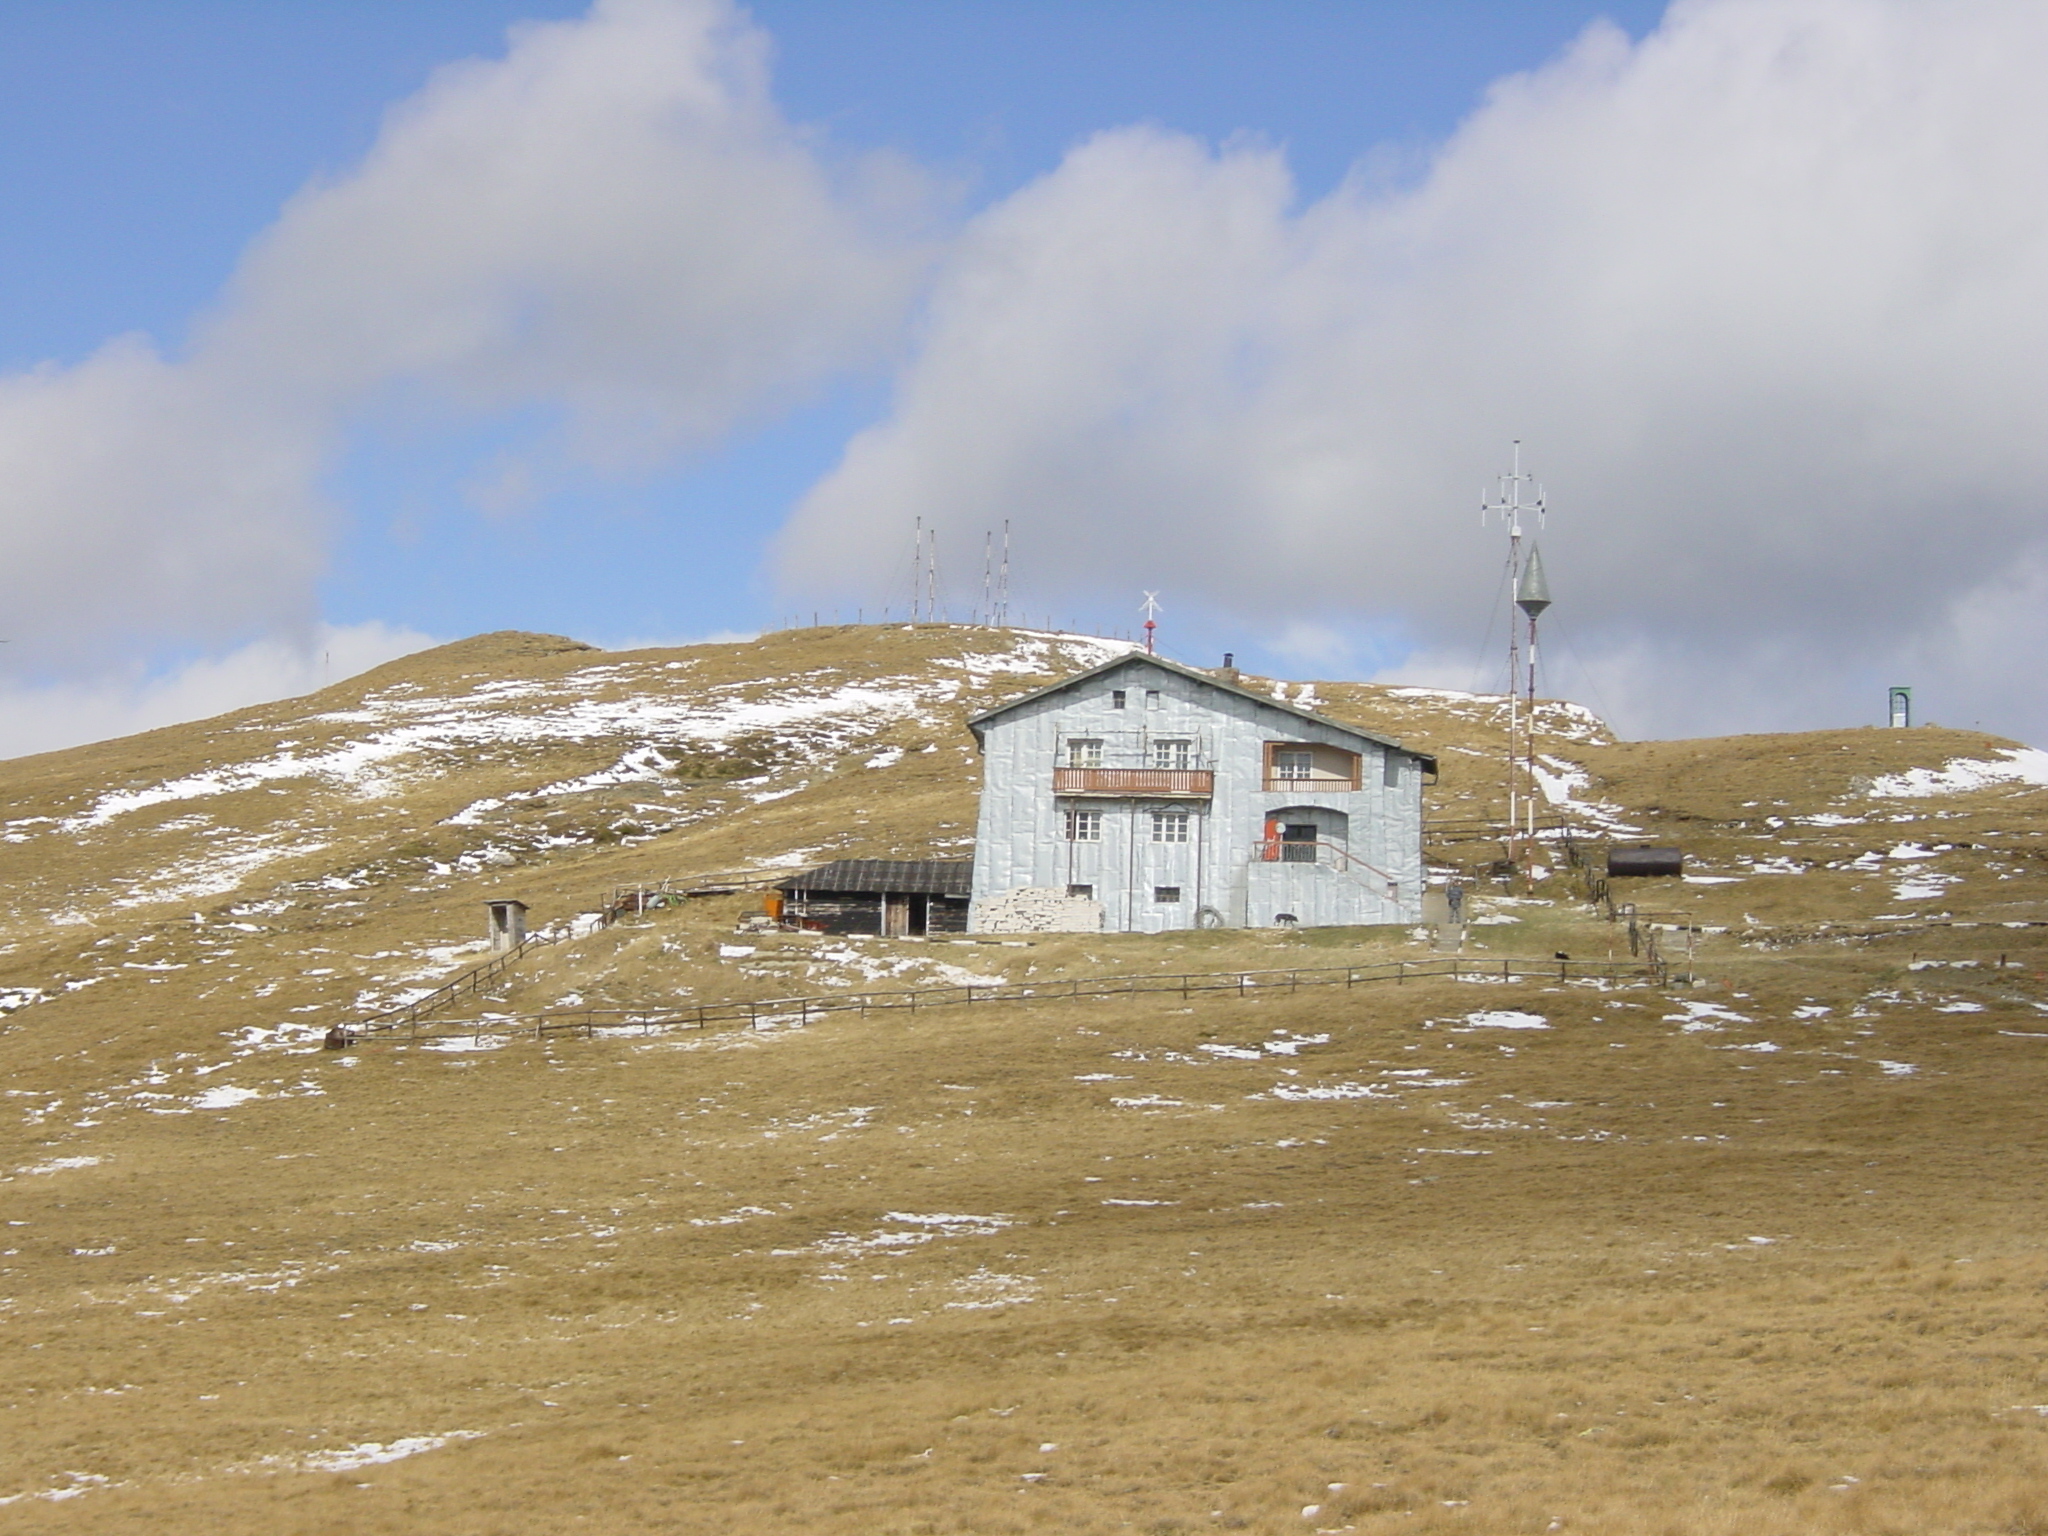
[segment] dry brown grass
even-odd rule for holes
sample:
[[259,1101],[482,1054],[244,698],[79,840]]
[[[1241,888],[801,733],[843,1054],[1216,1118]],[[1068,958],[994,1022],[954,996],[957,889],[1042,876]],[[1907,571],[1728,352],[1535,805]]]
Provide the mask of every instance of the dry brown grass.
[[[468,933],[470,901],[503,872],[368,879],[335,911],[306,893],[230,944],[224,896],[200,925],[146,908],[105,911],[83,936],[17,922],[11,985],[99,951],[104,982],[12,1016],[0,1045],[12,1154],[2,1162],[5,1374],[0,1529],[335,1531],[1303,1532],[2045,1532],[2043,1326],[2042,930],[1982,927],[1772,951],[1709,936],[1698,990],[1460,984],[832,1018],[803,1031],[513,1042],[501,1049],[230,1050],[224,1031],[334,1015],[359,988],[390,984],[391,952]],[[1904,863],[1957,874],[1939,908],[1995,924],[2037,900],[2038,794],[1997,791],[1893,809],[1916,822],[1767,827],[1761,799],[1810,815],[1858,793],[1795,740],[1669,764],[1709,743],[1580,749],[1616,799],[1732,872],[1745,853],[1838,862],[1909,839],[1973,844],[1926,860],[1662,890],[1715,926],[1892,911]],[[737,903],[709,903],[543,951],[497,1007],[844,981],[809,939],[721,958]],[[1025,947],[867,944],[871,964],[1045,975],[1338,960],[1401,935],[1326,933],[1043,939]],[[558,903],[702,850],[808,846],[847,821],[872,777],[849,762],[797,794],[640,844],[561,846],[511,868],[524,887]],[[336,870],[484,795],[564,775],[561,756],[407,788],[393,814],[360,826],[327,859]],[[876,852],[963,804],[963,770],[947,738],[871,809]],[[1477,932],[1506,949],[1600,954],[1615,931],[1565,903]],[[1958,744],[1917,733],[1840,733],[1881,771],[1955,755]],[[323,1452],[461,1433],[405,1460],[322,1471]],[[92,758],[29,764],[20,794],[77,798]],[[1478,1010],[1541,1013],[1548,1030],[1466,1027]],[[80,843],[76,879],[118,869],[118,847]],[[572,671],[593,658],[560,652],[490,665]],[[197,1096],[223,1086],[259,1095],[214,1111]]]

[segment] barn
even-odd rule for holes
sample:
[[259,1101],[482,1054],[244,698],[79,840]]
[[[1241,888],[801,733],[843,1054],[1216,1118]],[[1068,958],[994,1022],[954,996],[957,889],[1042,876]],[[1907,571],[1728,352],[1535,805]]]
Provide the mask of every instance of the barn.
[[973,876],[972,860],[896,860],[852,859],[834,861],[778,882],[781,920],[787,925],[812,932],[910,937],[966,931]]

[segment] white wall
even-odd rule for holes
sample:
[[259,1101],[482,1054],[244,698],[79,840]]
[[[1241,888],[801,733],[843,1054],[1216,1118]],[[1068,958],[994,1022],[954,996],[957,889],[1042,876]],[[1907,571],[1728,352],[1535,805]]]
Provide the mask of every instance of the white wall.
[[[1421,765],[1411,754],[1392,748],[1395,783],[1386,783],[1387,746],[1332,723],[1318,722],[1133,657],[1078,684],[1029,702],[982,726],[984,778],[976,844],[975,899],[1022,887],[1093,886],[1109,930],[1155,931],[1193,926],[1200,908],[1214,908],[1226,926],[1269,926],[1277,913],[1291,912],[1306,926],[1420,921],[1421,884]],[[1104,741],[1103,767],[1149,767],[1149,742],[1158,737],[1193,739],[1196,765],[1215,771],[1213,800],[1055,798],[1053,769],[1066,764],[1065,741],[1076,736]],[[1300,785],[1269,793],[1264,787],[1265,745],[1274,741],[1321,743],[1363,754],[1361,788],[1310,792]],[[1296,807],[1326,831],[1357,860],[1389,875],[1398,894],[1389,898],[1386,880],[1360,865],[1323,860],[1313,864],[1269,863],[1254,856],[1269,814]],[[1184,845],[1150,841],[1153,810],[1189,811],[1191,841]],[[1070,807],[1100,811],[1103,837],[1099,843],[1069,842],[1062,813]],[[1179,886],[1183,899],[1169,906],[1151,899],[1158,886]],[[1112,691],[1125,691],[1127,708],[1112,708]]]

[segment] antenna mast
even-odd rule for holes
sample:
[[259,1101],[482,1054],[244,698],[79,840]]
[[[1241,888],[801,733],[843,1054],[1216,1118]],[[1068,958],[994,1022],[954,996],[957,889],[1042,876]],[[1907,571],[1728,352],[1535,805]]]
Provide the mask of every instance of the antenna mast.
[[921,514],[914,522],[914,540],[911,621],[915,625],[919,620],[925,583],[924,576],[925,545]]
[[1001,627],[1009,627],[1009,607],[1010,535],[1010,521],[1006,518],[1003,524],[1003,542],[997,582],[996,602],[997,622]]
[[1533,541],[1514,592],[1515,604],[1527,617],[1528,631],[1526,725],[1528,734],[1527,759],[1530,788],[1528,799],[1528,831],[1533,838],[1535,831],[1535,806],[1538,785],[1536,763],[1536,690],[1538,655],[1538,618],[1551,602],[1539,549]]
[[1156,613],[1163,611],[1163,606],[1157,602],[1157,592],[1145,591],[1142,609],[1146,616],[1143,627],[1145,632],[1145,648],[1148,655],[1155,654]]
[[[1513,440],[1512,473],[1498,478],[1498,489],[1492,500],[1482,499],[1482,525],[1497,515],[1506,526],[1509,537],[1507,577],[1511,600],[1520,603],[1524,573],[1522,549],[1525,519],[1532,519],[1539,530],[1545,525],[1546,499],[1540,486],[1520,469],[1520,439]],[[1508,629],[1508,687],[1509,713],[1507,756],[1508,823],[1510,830],[1510,849],[1521,819],[1521,795],[1518,771],[1520,713],[1517,684],[1520,680],[1520,638],[1511,613]],[[1533,768],[1534,613],[1530,613],[1530,735],[1531,787],[1528,811],[1532,833],[1534,813]],[[1531,499],[1524,500],[1525,488]],[[1547,605],[1547,589],[1542,600]]]

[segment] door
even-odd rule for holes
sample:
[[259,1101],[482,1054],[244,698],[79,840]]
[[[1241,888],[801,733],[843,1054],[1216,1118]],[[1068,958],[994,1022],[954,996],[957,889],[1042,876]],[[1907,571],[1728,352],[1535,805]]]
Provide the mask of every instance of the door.
[[909,935],[911,923],[911,897],[904,895],[884,894],[882,898],[882,935],[888,937],[904,937]]
[[1297,863],[1317,863],[1318,827],[1312,823],[1283,823],[1280,830],[1280,857],[1282,862]]

